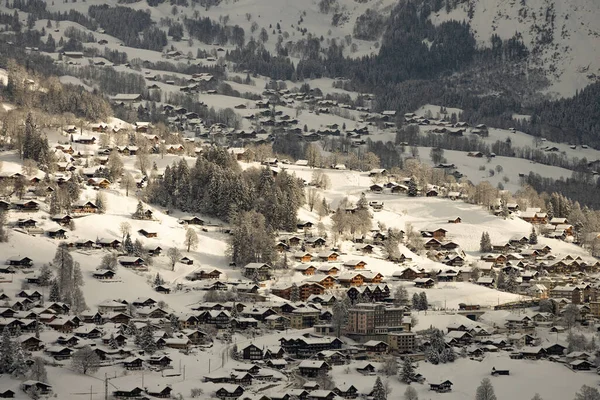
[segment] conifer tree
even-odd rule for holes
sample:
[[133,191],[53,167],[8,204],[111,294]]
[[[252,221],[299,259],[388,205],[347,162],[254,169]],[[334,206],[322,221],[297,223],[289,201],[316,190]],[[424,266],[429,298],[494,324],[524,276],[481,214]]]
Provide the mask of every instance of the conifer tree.
[[483,232],[480,241],[480,252],[484,253],[491,252],[493,248],[492,249],[492,245],[490,237],[488,233],[489,232]]
[[119,347],[117,342],[113,333],[111,333],[109,339],[109,347],[113,348],[111,349],[116,349]]
[[412,299],[412,308],[415,310],[419,311],[421,306],[421,299],[418,293],[414,293]]
[[290,301],[295,302],[296,302],[300,301],[300,294],[298,286],[296,283],[293,283],[291,288],[290,297]]
[[415,370],[411,360],[410,357],[406,356],[403,361],[402,368],[400,375],[400,380],[406,384],[410,384],[414,380],[415,374]]
[[385,388],[382,382],[380,377],[377,377],[371,394],[373,400],[387,400],[387,398]]
[[26,358],[21,344],[18,339],[13,343],[14,351],[13,361],[10,367],[10,371],[13,376],[17,378],[24,378],[29,370],[29,368],[26,362]]
[[14,359],[14,348],[9,329],[6,326],[3,330],[0,343],[0,372],[5,373],[10,373],[10,367],[12,366]]
[[131,236],[128,232],[123,243],[123,248],[126,254],[131,255],[134,253],[133,243],[131,237]]
[[136,211],[134,212],[133,217],[135,219],[143,219],[145,214],[144,213],[144,207],[142,202],[140,201],[138,201],[138,203],[136,207]]
[[532,226],[532,228],[531,232],[529,236],[529,243],[530,245],[534,245],[538,244],[538,240],[537,233],[535,229],[536,228]]
[[424,291],[419,294],[419,310],[428,310],[429,306],[427,296],[425,292]]
[[55,302],[59,302],[60,300],[60,291],[57,279],[53,279],[51,283],[50,291],[49,296],[49,301]]
[[49,285],[51,284],[53,275],[51,270],[48,264],[43,264],[41,268],[40,267],[39,278],[39,285],[44,287]]
[[152,325],[148,322],[146,326],[142,330],[139,341],[139,345],[145,352],[149,354],[153,354],[157,350],[157,346],[156,342],[154,338]]
[[408,196],[413,197],[417,196],[418,194],[418,190],[416,182],[413,176],[411,178],[408,184],[408,190],[407,192]]
[[8,231],[6,230],[7,220],[7,215],[6,211],[2,210],[0,212],[0,243],[3,242],[7,242],[8,240]]

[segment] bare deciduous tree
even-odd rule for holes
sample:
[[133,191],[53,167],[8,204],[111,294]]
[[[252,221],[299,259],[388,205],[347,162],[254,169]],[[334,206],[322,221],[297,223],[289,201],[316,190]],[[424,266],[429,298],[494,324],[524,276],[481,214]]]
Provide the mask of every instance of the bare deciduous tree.
[[185,244],[187,248],[187,252],[189,253],[190,249],[196,249],[199,241],[197,234],[194,229],[190,228],[188,228],[186,232],[184,244]]
[[169,258],[171,265],[172,270],[174,270],[176,264],[182,257],[182,255],[180,251],[176,247],[172,247],[167,250],[167,257]]

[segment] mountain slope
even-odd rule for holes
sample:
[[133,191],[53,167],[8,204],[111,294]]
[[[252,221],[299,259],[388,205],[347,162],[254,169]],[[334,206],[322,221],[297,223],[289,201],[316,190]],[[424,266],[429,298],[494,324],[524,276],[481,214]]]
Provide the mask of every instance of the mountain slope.
[[513,0],[509,1],[491,0],[482,1],[470,0],[461,4],[449,12],[444,8],[430,16],[432,22],[437,25],[443,22],[451,20],[465,21],[469,23],[479,46],[490,47],[490,38],[494,33],[502,39],[508,39],[518,34],[530,51],[529,66],[542,68],[551,82],[548,93],[569,96],[600,77],[600,7],[598,2],[593,0]]

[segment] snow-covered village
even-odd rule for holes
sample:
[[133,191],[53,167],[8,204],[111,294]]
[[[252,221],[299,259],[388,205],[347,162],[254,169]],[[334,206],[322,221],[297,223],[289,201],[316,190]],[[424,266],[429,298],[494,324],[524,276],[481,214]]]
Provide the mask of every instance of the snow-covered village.
[[287,0],[208,0],[74,1],[10,0],[0,2],[0,398],[47,399],[393,400],[600,400],[600,143],[598,5],[590,0],[567,6],[555,0],[528,0],[513,9],[497,0],[480,1],[309,0],[304,4]]

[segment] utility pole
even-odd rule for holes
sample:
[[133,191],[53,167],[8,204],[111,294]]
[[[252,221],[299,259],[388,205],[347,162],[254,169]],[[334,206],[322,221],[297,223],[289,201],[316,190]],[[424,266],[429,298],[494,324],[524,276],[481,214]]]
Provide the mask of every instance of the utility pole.
[[104,399],[107,400],[108,400],[108,390],[109,380],[117,378],[116,373],[115,371],[115,376],[110,378],[108,378],[107,373],[105,373],[104,384],[105,388]]

